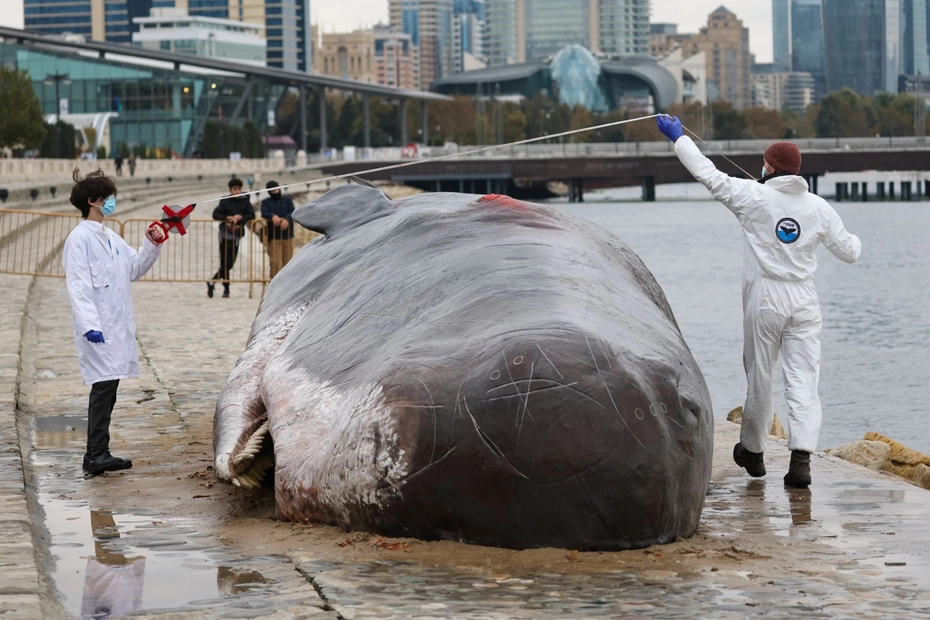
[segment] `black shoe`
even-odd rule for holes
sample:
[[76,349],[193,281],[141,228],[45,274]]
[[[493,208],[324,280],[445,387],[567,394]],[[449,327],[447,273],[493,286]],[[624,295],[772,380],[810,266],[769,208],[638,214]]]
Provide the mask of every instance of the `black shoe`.
[[114,457],[108,451],[91,457],[88,464],[88,473],[95,476],[108,471],[116,471],[129,469],[133,466],[131,460]]
[[789,470],[784,479],[784,484],[787,486],[804,489],[809,487],[812,481],[810,466],[810,453],[805,451],[797,450],[793,450],[791,456]]
[[748,450],[739,442],[734,447],[733,454],[733,458],[736,464],[746,469],[747,473],[753,477],[762,477],[766,475],[766,471],[763,458],[763,453],[755,453]]
[[213,298],[214,296],[215,284],[208,282],[207,285],[207,294],[208,298]]
[[223,298],[228,298],[230,297],[230,293],[229,289],[224,289],[224,291],[222,295]]
[[83,471],[87,471],[89,466],[90,457],[89,453],[85,453],[83,457],[83,461],[82,466]]

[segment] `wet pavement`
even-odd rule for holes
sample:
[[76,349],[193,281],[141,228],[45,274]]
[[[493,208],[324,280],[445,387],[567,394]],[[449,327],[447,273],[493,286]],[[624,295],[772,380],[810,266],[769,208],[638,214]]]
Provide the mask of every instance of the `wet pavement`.
[[[314,525],[275,522],[270,491],[248,493],[216,480],[212,472],[211,431],[214,400],[243,347],[259,300],[247,298],[247,285],[233,286],[231,299],[206,299],[204,285],[139,283],[134,290],[143,377],[121,382],[111,428],[113,453],[133,459],[132,470],[87,479],[81,472],[88,389],[81,384],[71,331],[70,310],[63,280],[0,276],[0,425],[0,520],[7,535],[0,540],[0,612],[23,618],[109,617],[130,614],[177,618],[343,618],[788,617],[930,617],[930,493],[894,478],[820,454],[813,458],[814,483],[809,491],[788,490],[780,482],[789,458],[783,442],[773,442],[767,455],[768,477],[749,480],[729,459],[739,427],[718,420],[713,480],[698,533],[689,540],[622,553],[584,553],[553,549],[521,551],[396,539]],[[722,411],[738,403],[716,403]]]

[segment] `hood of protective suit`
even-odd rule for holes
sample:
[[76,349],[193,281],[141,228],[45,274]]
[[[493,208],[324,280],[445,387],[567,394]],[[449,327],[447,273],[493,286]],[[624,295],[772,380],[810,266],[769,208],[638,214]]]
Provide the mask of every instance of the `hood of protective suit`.
[[765,182],[766,186],[781,192],[791,194],[800,194],[809,191],[808,182],[801,177],[794,175],[786,175],[773,178]]

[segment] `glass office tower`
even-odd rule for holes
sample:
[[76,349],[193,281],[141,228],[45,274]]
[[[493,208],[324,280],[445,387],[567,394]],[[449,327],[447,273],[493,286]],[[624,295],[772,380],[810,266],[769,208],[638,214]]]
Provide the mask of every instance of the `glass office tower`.
[[526,42],[526,60],[538,59],[553,55],[566,46],[573,44],[579,44],[588,49],[592,49],[590,2],[586,0],[533,0],[525,3]]
[[896,92],[901,58],[901,0],[823,0],[823,22],[827,85],[830,92],[847,87],[861,94],[870,95],[883,91]]
[[92,13],[91,0],[76,0],[72,2],[63,3],[55,0],[24,0],[24,28],[29,31],[45,34],[60,34],[67,32],[81,35],[88,39],[92,38]]
[[927,14],[930,7],[928,0],[901,0],[902,8],[902,62],[901,73],[909,75],[918,75],[927,76],[930,72],[930,55],[928,55],[928,43]]
[[791,55],[790,0],[773,0],[773,72],[791,72]]
[[790,16],[791,32],[790,71],[810,73],[814,80],[815,85],[814,100],[818,101],[827,94],[821,0],[791,0],[791,12]]

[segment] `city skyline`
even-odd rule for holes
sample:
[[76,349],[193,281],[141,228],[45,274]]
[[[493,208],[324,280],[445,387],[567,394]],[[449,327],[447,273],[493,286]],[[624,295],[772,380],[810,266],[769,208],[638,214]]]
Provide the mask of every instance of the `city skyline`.
[[[758,63],[772,62],[772,17],[771,4],[766,2],[763,9],[757,0],[692,0],[685,2],[678,0],[652,0],[651,22],[656,23],[677,23],[680,32],[697,32],[707,21],[707,16],[721,5],[734,12],[750,30],[750,48]],[[388,0],[315,0],[312,4],[312,22],[326,32],[343,32],[371,26],[379,22],[388,23]],[[22,29],[22,12],[23,0],[0,0],[0,25]]]

